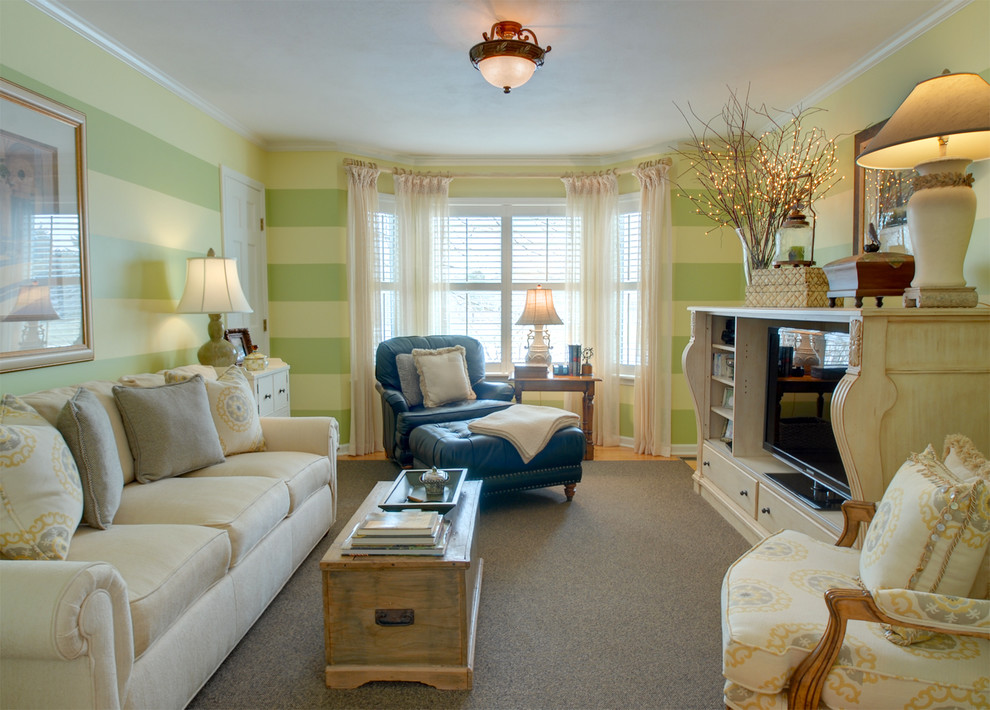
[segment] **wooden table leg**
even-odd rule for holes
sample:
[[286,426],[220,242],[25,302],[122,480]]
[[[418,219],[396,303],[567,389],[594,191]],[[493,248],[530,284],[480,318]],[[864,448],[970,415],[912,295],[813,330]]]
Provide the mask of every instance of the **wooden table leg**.
[[586,389],[583,397],[582,418],[582,427],[584,431],[586,440],[586,445],[585,460],[594,460],[593,425],[594,399],[594,382],[591,382]]

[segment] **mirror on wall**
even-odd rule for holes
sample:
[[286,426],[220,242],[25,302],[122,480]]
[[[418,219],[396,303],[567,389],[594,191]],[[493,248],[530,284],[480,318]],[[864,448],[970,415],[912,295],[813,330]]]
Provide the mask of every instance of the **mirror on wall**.
[[0,373],[94,359],[93,352],[86,213],[85,114],[0,78]]

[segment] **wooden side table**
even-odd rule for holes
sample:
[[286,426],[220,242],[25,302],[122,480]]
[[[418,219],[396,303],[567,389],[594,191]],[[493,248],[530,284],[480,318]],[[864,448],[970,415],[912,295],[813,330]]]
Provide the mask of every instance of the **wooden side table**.
[[511,378],[507,381],[514,386],[514,398],[518,403],[522,402],[523,391],[570,392],[583,392],[581,425],[585,435],[586,443],[585,460],[594,460],[593,428],[593,420],[595,383],[602,381],[601,378],[590,376],[579,376],[558,375],[538,378]]

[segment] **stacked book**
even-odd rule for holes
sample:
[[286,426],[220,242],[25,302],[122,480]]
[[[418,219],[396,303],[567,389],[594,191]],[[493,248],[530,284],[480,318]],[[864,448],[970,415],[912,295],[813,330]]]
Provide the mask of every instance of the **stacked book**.
[[435,511],[407,511],[371,512],[354,529],[342,546],[342,554],[354,556],[361,555],[444,555],[450,532],[450,522]]

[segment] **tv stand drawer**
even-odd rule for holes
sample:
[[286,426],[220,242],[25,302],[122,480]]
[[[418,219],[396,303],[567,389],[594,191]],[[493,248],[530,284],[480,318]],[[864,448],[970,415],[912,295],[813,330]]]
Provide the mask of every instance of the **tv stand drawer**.
[[720,490],[737,506],[743,510],[749,517],[756,518],[759,489],[759,485],[756,479],[738,467],[707,444],[704,448],[704,454],[701,470],[703,476],[708,479]]
[[789,499],[783,494],[773,489],[771,485],[764,483],[759,488],[757,521],[771,534],[784,529],[796,530],[818,539],[834,541],[838,536],[838,530],[832,527],[816,523],[815,516],[825,514],[813,510],[796,499]]

